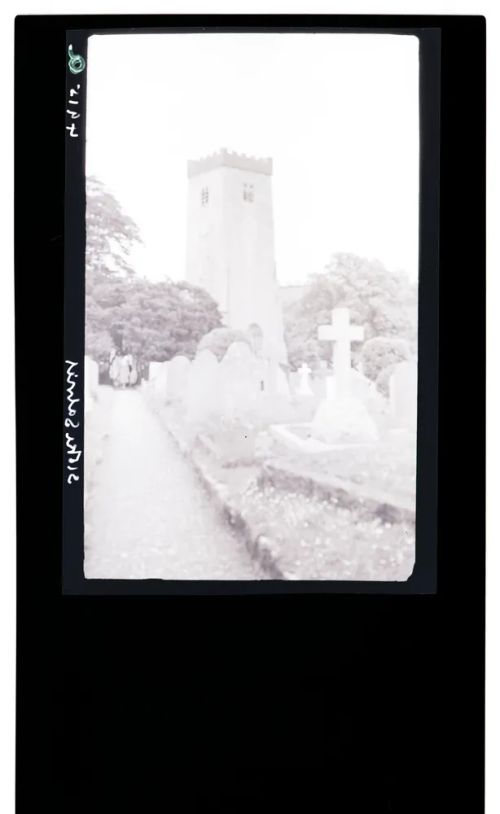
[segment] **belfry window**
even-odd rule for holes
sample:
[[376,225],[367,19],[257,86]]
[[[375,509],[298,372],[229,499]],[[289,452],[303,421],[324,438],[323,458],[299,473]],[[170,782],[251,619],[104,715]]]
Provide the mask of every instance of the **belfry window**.
[[249,202],[253,202],[254,200],[254,188],[253,184],[249,184],[245,183],[243,186],[243,200]]
[[202,206],[206,206],[208,205],[209,195],[208,187],[203,187],[201,190],[201,204]]

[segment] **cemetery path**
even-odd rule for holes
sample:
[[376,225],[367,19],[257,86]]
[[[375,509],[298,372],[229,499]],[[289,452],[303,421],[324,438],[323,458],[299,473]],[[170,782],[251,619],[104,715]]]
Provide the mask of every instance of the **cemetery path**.
[[188,462],[182,455],[138,390],[114,390],[109,387],[99,387],[99,398],[87,419],[86,440],[102,438],[101,462],[93,467],[85,514],[85,574],[86,578],[143,579],[152,578],[173,579],[248,580],[265,578],[258,566],[254,564],[243,543],[217,512]]

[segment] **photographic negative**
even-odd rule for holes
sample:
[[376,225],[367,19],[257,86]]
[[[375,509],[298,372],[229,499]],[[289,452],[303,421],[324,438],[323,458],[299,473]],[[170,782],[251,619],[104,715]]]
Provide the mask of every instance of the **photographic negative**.
[[84,571],[86,580],[242,580],[406,582],[415,563],[419,242],[419,39],[410,35],[327,33],[170,33],[90,36],[86,64],[86,210],[84,456]]

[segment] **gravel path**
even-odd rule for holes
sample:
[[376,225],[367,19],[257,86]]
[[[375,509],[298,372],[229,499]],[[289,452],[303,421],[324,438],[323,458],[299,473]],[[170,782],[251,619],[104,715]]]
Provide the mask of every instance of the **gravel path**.
[[159,579],[252,580],[265,578],[257,565],[253,563],[243,543],[215,509],[187,460],[183,457],[157,417],[146,404],[139,390],[114,390],[108,387],[99,387],[99,400],[87,419],[86,444],[97,438],[102,438],[102,459],[94,466],[87,498],[85,520],[85,577],[92,579]]

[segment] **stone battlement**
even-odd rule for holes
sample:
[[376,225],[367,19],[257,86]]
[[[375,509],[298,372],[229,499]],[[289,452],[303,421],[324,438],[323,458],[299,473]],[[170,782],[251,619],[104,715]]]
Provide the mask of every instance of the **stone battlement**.
[[254,156],[249,156],[232,152],[223,148],[215,153],[197,160],[189,160],[187,164],[188,178],[210,171],[219,167],[229,167],[237,169],[260,173],[267,175],[272,175],[272,158],[258,158]]

